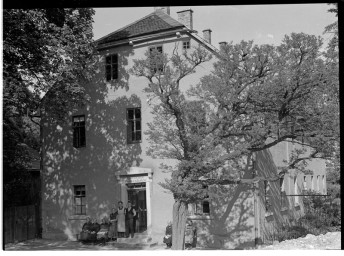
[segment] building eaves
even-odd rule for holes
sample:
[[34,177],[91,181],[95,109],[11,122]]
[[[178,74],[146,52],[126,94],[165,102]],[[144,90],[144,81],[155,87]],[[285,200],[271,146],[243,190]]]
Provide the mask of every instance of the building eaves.
[[186,27],[184,25],[170,17],[169,15],[160,10],[156,10],[156,11],[130,24],[95,41],[95,43],[99,45],[107,43],[131,38],[152,33],[152,34],[171,29]]

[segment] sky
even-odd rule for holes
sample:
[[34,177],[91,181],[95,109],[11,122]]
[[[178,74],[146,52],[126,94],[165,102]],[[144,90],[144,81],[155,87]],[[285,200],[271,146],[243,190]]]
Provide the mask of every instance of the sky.
[[[211,41],[214,46],[218,48],[218,43],[224,41],[238,43],[242,40],[253,40],[255,44],[272,44],[276,45],[280,44],[284,36],[293,32],[302,32],[324,37],[324,42],[328,42],[329,36],[323,34],[325,26],[332,23],[338,19],[334,14],[327,11],[331,6],[324,4],[278,4],[274,5],[239,5],[205,6],[170,6],[170,15],[177,20],[177,12],[188,9],[193,9],[193,26],[200,36],[203,37],[203,29],[212,29]],[[149,14],[154,11],[154,7],[139,7],[121,8],[95,8],[94,25],[94,39],[98,39],[139,19]]]

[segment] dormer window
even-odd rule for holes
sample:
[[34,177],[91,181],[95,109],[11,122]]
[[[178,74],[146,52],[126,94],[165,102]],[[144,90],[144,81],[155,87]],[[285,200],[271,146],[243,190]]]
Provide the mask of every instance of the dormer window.
[[114,54],[106,57],[106,80],[109,81],[113,80],[118,78],[118,54]]
[[184,41],[183,44],[183,49],[185,50],[190,49],[190,41]]

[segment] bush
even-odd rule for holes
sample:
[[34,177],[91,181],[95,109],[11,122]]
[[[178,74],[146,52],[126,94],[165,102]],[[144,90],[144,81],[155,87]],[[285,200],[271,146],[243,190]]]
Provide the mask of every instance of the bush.
[[279,224],[272,227],[272,229],[266,231],[266,239],[269,241],[278,241],[280,242],[286,240],[295,239],[300,237],[304,237],[308,234],[316,235],[325,234],[329,232],[341,231],[341,210],[340,205],[334,204],[332,203],[333,197],[318,196],[313,192],[309,192],[309,195],[304,197],[303,204],[304,202],[305,215],[292,224],[291,225],[292,221]]

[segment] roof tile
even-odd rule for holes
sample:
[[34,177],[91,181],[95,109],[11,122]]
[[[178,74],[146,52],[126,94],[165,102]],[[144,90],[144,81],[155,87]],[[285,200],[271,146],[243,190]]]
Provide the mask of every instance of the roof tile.
[[180,27],[183,27],[184,25],[174,19],[167,14],[160,10],[154,12],[131,24],[97,40],[98,44],[102,44],[110,42],[128,38],[144,34],[157,32],[163,30]]

